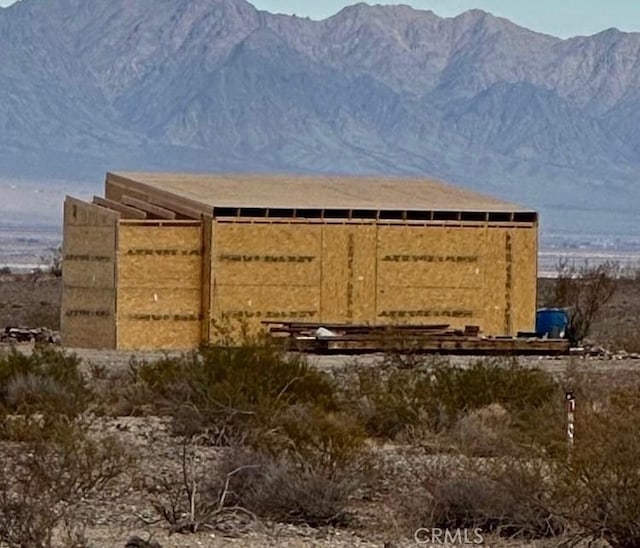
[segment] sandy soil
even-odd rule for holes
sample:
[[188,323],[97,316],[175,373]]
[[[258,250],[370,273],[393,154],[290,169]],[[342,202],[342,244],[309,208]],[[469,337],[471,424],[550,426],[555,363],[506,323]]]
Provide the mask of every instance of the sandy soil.
[[60,319],[61,279],[45,274],[0,274],[0,329],[6,326],[19,327],[46,327],[55,330],[59,329]]

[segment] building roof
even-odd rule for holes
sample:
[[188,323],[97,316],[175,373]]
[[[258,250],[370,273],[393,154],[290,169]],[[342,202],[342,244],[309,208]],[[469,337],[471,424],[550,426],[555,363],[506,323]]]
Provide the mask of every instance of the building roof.
[[107,181],[118,183],[149,195],[160,195],[167,199],[174,197],[203,212],[210,212],[215,208],[339,209],[385,211],[441,211],[470,212],[533,213],[532,209],[513,204],[459,187],[428,179],[415,178],[303,175],[241,175],[134,172],[107,173]]

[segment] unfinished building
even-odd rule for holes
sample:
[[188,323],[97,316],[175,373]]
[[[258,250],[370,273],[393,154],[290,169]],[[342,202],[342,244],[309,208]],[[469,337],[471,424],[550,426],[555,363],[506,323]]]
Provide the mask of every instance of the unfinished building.
[[380,325],[448,323],[453,327],[478,326],[484,334],[513,336],[519,331],[533,331],[535,319],[537,258],[537,212],[435,181],[420,179],[255,175],[206,175],[155,173],[107,173],[104,197],[94,197],[92,204],[67,196],[64,207],[62,338],[66,346],[121,349],[193,348],[214,338],[214,327],[229,318],[255,327],[266,321],[297,321]]

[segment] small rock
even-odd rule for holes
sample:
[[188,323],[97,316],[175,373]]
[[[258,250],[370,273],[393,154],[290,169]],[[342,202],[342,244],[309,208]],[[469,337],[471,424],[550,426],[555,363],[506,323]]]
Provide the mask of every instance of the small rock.
[[145,540],[140,537],[134,535],[129,538],[126,543],[125,548],[163,548],[158,542],[152,540],[151,537],[147,540]]

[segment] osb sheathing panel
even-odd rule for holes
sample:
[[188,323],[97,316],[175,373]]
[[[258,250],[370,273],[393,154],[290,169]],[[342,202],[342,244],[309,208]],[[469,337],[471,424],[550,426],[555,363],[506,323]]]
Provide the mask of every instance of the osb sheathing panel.
[[535,278],[536,228],[399,226],[347,223],[335,225],[219,223],[215,224],[212,272],[212,316],[214,320],[224,314],[254,322],[271,319],[380,324],[395,323],[448,323],[453,326],[479,325],[486,334],[514,334],[520,330],[531,330],[535,312]]
[[[67,287],[65,290],[67,301],[69,305],[77,305],[82,304],[89,310],[95,311],[98,314],[88,315],[84,315],[87,317],[97,317],[104,316],[113,310],[113,293],[112,289],[80,287]],[[79,311],[79,309],[69,307],[64,311],[68,312]],[[81,317],[82,314],[68,314],[69,317]]]
[[514,332],[521,331],[531,332],[535,330],[536,295],[537,271],[537,232],[533,230],[513,230],[513,254],[514,258],[513,275],[513,326]]
[[408,287],[387,287],[379,288],[378,301],[378,323],[410,323],[414,324],[427,323],[449,323],[454,326],[475,325],[478,320],[482,319],[482,310],[478,301],[478,291],[474,289],[462,288]]
[[162,348],[168,349],[194,347],[200,343],[201,319],[202,230],[200,224],[194,223],[182,226],[155,226],[130,224],[120,225],[119,232],[118,263],[118,348],[127,349]]
[[200,289],[178,288],[143,288],[127,287],[120,290],[118,294],[118,302],[119,316],[125,319],[130,319],[124,314],[146,315],[150,314],[157,315],[162,315],[170,312],[172,316],[177,315],[191,315],[198,318],[199,312],[194,314],[200,305]]
[[63,285],[61,315],[61,334],[64,344],[73,347],[102,348],[116,348],[115,313],[115,250],[117,235],[118,214],[97,206],[67,196],[64,207],[63,250]]
[[322,230],[322,285],[321,320],[328,322],[375,323],[376,275],[376,225],[344,225],[323,225]]
[[484,257],[485,283],[482,289],[479,302],[483,303],[484,321],[480,324],[485,333],[497,335],[516,335],[518,331],[533,331],[535,322],[537,236],[535,228],[490,228],[485,230],[486,243]]
[[172,321],[152,322],[144,320],[124,320],[118,319],[118,348],[123,350],[170,349],[184,350],[198,347],[200,342],[200,321]]
[[[184,196],[184,191],[189,183],[180,184],[178,188],[160,188],[147,185],[133,179],[112,173],[107,173],[105,191],[107,198],[119,201],[126,195],[142,200],[178,213],[187,218],[200,220],[202,215],[211,215],[211,208],[197,201]],[[208,196],[216,188],[207,188]]]
[[161,224],[157,226],[142,223],[128,222],[120,225],[119,244],[119,250],[120,254],[138,250],[149,251],[166,256],[167,252],[177,251],[181,254],[185,252],[199,254],[201,249],[201,232],[200,223],[190,222],[179,224],[168,222],[166,226]]
[[98,261],[94,260],[75,260],[69,259],[70,252],[64,262],[63,275],[63,283],[65,287],[86,287],[108,289],[114,290],[115,284],[115,270],[113,260],[106,261],[102,260]]
[[[535,314],[535,229],[486,227],[475,228],[431,227],[380,227],[378,233],[378,276],[377,317],[379,323],[424,323],[443,322],[460,328],[470,324],[479,325],[486,334],[514,334],[520,330],[530,330]],[[525,266],[533,262],[533,268]]]
[[238,291],[238,286],[217,286],[218,294],[217,304],[218,318],[226,316],[232,319],[271,320],[296,320],[317,321],[320,301],[318,287],[288,287],[284,285],[277,286],[273,285],[268,287],[260,286],[242,286],[242,291]]
[[161,287],[183,287],[200,288],[201,271],[201,259],[200,255],[174,256],[135,256],[123,254],[119,258],[119,288],[131,286],[152,288]]
[[320,284],[320,226],[306,225],[270,224],[236,224],[218,223],[214,247],[216,266],[216,283],[224,285],[264,285],[313,286]]
[[465,288],[479,289],[482,284],[483,272],[482,268],[484,241],[482,230],[468,228],[408,227],[380,227],[378,234],[378,284],[382,287],[395,287],[452,289]]
[[65,287],[63,291],[63,303],[61,323],[62,331],[62,339],[65,346],[81,348],[87,348],[112,349],[116,347],[114,289],[84,288],[73,288]]
[[201,229],[202,231],[202,250],[201,273],[201,286],[200,290],[201,300],[201,341],[205,342],[210,340],[211,326],[211,308],[213,263],[212,258],[213,235],[214,225],[212,217],[207,216],[203,216]]
[[381,226],[378,232],[378,277],[377,318],[379,323],[449,323],[455,327],[482,322],[483,304],[480,300],[485,280],[485,242],[483,229],[465,228],[410,226]]
[[65,226],[114,227],[120,217],[116,212],[67,196],[64,205],[64,220]]
[[213,229],[211,314],[214,321],[219,321],[223,317],[247,319],[247,323],[259,324],[259,320],[278,319],[293,319],[315,321],[319,318],[319,288],[321,276],[321,227],[317,225],[255,224],[216,222]]
[[69,242],[65,247],[65,254],[75,256],[89,256],[97,260],[106,262],[106,259],[113,259],[115,256],[115,223],[111,226],[98,225],[94,226],[88,224],[84,225],[66,225],[64,231],[65,243]]
[[483,321],[479,323],[485,333],[497,335],[507,335],[512,333],[513,326],[506,316],[506,310],[507,294],[510,290],[506,283],[506,241],[508,230],[500,228],[493,228],[485,231],[485,250],[484,257],[485,283],[479,293],[478,302],[482,304],[483,313]]
[[376,227],[372,225],[270,224],[253,224],[217,222],[214,234],[212,280],[212,316],[214,320],[223,316],[253,320],[288,320],[370,322],[375,318]]
[[359,177],[332,175],[234,174],[152,173],[107,173],[108,181],[114,182],[152,194],[163,194],[176,202],[191,203],[192,208],[210,210],[214,207],[230,207],[346,209],[378,211],[382,209],[393,210],[499,212],[533,212],[519,206],[437,181],[421,178]]

